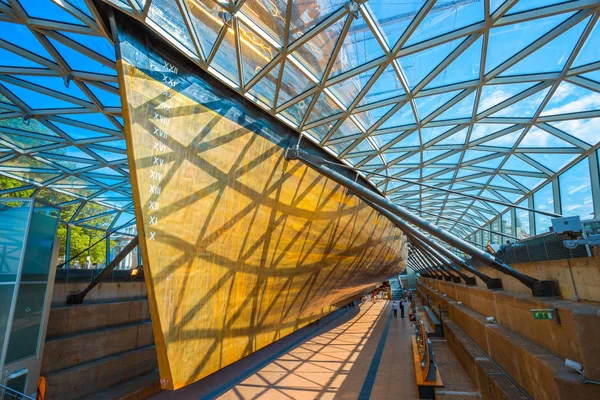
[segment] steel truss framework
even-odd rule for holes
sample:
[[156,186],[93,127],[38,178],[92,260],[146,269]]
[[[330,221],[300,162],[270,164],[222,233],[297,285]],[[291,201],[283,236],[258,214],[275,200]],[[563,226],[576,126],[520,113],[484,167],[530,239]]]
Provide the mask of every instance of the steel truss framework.
[[115,62],[115,51],[103,22],[90,1],[14,1],[0,2],[0,174],[4,175],[4,185],[0,187],[0,197],[36,195],[38,199],[62,206],[61,220],[70,224],[110,231],[129,222],[126,226],[134,225],[131,195],[121,117],[121,109]]
[[[496,201],[518,204],[549,181],[556,187],[559,175],[588,157],[595,215],[600,213],[597,152],[600,138],[600,1],[434,0],[401,3],[385,0],[348,2],[344,0],[289,1],[279,0],[103,0],[143,22],[197,64],[346,163],[358,169],[391,200],[413,210],[443,228],[465,238],[507,209]],[[9,0],[0,4],[0,20],[17,24],[36,40],[35,46],[24,47],[1,36],[0,48],[35,64],[0,67],[1,118],[0,131],[0,172],[36,187],[47,187],[73,195],[73,201],[92,201],[108,207],[106,213],[127,213],[131,208],[119,104],[110,102],[106,96],[117,94],[114,54],[107,31],[90,0],[46,0],[47,6],[61,12],[57,18],[29,13],[28,5],[41,2]],[[61,102],[37,109],[19,92],[28,89]],[[497,203],[465,197],[460,193],[492,199]],[[560,214],[560,201],[555,201],[553,212]],[[505,237],[517,236],[513,225]]]

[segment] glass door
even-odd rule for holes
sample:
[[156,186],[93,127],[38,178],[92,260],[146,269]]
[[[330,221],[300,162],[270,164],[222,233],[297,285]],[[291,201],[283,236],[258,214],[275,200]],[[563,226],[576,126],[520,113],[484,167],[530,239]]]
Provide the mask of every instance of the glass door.
[[20,199],[16,201],[7,201],[0,198],[0,265],[4,266],[0,275],[0,296],[3,296],[0,308],[0,338],[2,345],[2,354],[0,360],[2,368],[1,384],[17,391],[31,395],[36,392],[54,280],[58,248],[56,234],[58,224],[59,212],[57,208]]

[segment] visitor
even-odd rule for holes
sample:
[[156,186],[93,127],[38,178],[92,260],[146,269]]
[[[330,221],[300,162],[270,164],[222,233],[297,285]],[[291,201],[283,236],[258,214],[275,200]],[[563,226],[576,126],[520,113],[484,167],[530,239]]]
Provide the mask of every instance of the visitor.
[[393,312],[394,318],[397,318],[398,305],[397,301],[393,301]]
[[401,314],[401,318],[405,318],[404,311],[404,299],[401,299],[400,302],[400,308]]

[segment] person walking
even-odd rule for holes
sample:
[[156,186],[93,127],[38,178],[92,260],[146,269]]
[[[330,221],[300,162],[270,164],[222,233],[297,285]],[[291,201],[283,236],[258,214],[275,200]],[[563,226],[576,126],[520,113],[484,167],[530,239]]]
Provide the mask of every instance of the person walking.
[[397,318],[398,305],[397,301],[393,301],[393,310],[394,318]]
[[401,314],[401,318],[405,318],[404,311],[404,301],[402,298],[400,301],[400,308]]

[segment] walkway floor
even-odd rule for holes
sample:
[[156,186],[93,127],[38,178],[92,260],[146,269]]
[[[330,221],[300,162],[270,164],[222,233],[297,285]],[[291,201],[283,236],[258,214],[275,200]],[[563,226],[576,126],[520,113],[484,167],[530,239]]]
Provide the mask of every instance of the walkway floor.
[[376,303],[367,303],[362,306],[359,313],[351,319],[307,341],[282,355],[223,394],[219,399],[292,399],[296,400],[309,399],[407,399],[418,399],[414,375],[411,345],[412,328],[408,318],[392,318],[390,302],[380,300]]

